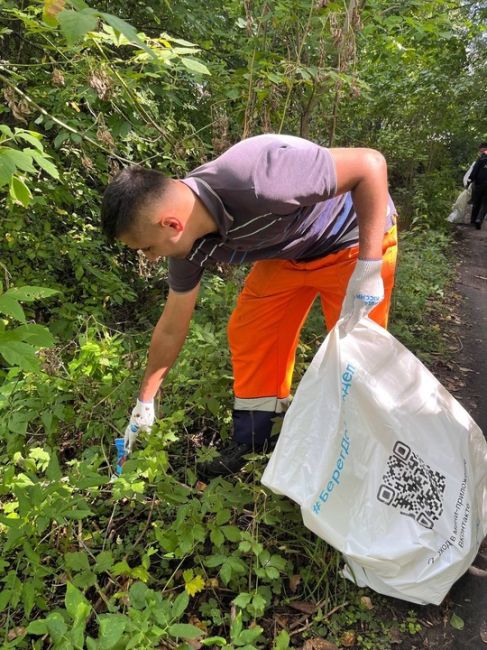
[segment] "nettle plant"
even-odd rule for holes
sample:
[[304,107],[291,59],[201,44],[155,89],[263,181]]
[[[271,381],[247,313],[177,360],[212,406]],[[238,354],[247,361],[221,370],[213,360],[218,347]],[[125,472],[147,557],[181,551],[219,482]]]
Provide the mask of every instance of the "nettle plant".
[[[13,287],[8,289],[0,294],[0,354],[8,365],[13,368],[18,368],[28,371],[36,371],[40,369],[40,361],[37,354],[39,349],[53,346],[54,340],[48,329],[41,325],[27,322],[26,315],[20,302],[31,302],[47,298],[59,293],[58,291],[47,288],[32,286],[24,286],[19,288]],[[22,324],[16,325],[16,321]]]
[[[15,372],[19,369],[34,372],[40,370],[40,363],[37,353],[39,349],[52,346],[55,341],[46,327],[28,321],[22,303],[29,303],[45,299],[59,293],[57,290],[36,286],[10,287],[10,278],[9,269],[1,264],[6,279],[0,286],[0,354],[5,364]],[[59,177],[58,170],[44,151],[41,141],[42,136],[37,132],[17,128],[13,130],[5,124],[0,124],[0,189],[5,186],[9,187],[8,201],[27,207],[33,198],[26,182],[29,177],[38,176],[43,170],[55,179]],[[8,231],[4,238],[9,239]]]
[[59,173],[50,156],[44,151],[41,134],[34,131],[18,128],[12,129],[5,124],[0,124],[0,188],[8,186],[10,199],[19,203],[26,207],[32,202],[32,194],[26,182],[26,175],[34,175],[43,170],[53,178],[58,179]]

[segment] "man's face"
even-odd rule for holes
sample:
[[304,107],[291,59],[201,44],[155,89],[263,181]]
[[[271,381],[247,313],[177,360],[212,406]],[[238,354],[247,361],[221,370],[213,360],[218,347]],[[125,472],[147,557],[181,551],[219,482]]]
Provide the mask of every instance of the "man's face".
[[163,257],[178,257],[183,258],[190,252],[193,242],[188,242],[183,222],[162,204],[156,201],[143,209],[139,215],[133,227],[127,232],[120,235],[120,241],[130,248],[141,251],[149,261],[154,262]]

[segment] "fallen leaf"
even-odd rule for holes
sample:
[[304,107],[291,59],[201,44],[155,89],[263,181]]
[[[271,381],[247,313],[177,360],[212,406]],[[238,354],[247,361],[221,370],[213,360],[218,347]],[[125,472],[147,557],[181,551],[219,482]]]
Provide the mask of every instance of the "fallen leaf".
[[193,625],[201,630],[206,634],[204,635],[208,634],[208,628],[207,624],[203,621],[201,621],[198,617],[194,616],[190,616],[189,619],[189,623]]
[[62,11],[65,7],[65,0],[45,0],[44,9],[45,13],[49,16],[55,16]]
[[202,492],[206,490],[208,486],[207,485],[207,484],[201,481],[197,481],[195,485],[195,489],[198,491]]
[[402,635],[398,627],[394,627],[389,630],[390,641],[391,645],[397,645],[402,644],[403,638],[402,640]]
[[487,577],[487,570],[481,569],[473,565],[469,567],[468,572],[473,575],[479,577]]
[[480,635],[481,639],[484,644],[487,644],[487,620],[485,620],[481,623],[480,628]]
[[363,596],[360,598],[361,606],[368,610],[372,610],[374,606],[372,602],[370,597],[366,596]]
[[303,650],[338,650],[338,647],[333,643],[324,639],[317,637],[306,640],[303,646]]
[[274,614],[274,620],[277,625],[282,628],[287,629],[289,625],[289,620],[288,616],[283,615],[279,614]]
[[186,643],[193,650],[200,650],[203,646],[202,642],[198,639],[188,639],[187,638]]
[[316,613],[316,606],[314,603],[303,601],[296,600],[289,603],[289,606],[296,610],[309,615]]
[[289,587],[291,592],[294,593],[296,592],[298,587],[301,582],[301,576],[299,575],[292,575],[289,580]]
[[12,641],[19,637],[23,636],[27,633],[27,629],[24,627],[15,627],[9,631],[7,637],[8,641]]
[[340,641],[340,645],[347,648],[349,647],[353,647],[355,645],[356,641],[356,635],[354,631],[345,631],[341,636]]

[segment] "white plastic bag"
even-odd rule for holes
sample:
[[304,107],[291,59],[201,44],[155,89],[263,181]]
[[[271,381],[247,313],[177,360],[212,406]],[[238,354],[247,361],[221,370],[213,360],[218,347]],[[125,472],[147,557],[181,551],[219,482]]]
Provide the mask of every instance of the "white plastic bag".
[[472,191],[470,186],[469,188],[462,191],[455,202],[452,208],[452,211],[446,219],[451,223],[469,223],[470,221],[472,207],[470,203]]
[[277,493],[287,495],[300,505],[305,525],[344,554],[347,563],[346,576],[381,593],[417,603],[440,603],[454,583],[470,566],[487,531],[487,446],[481,431],[469,415],[412,353],[385,330],[366,317],[343,339],[336,327],[330,332],[301,381],[285,418],[278,442],[262,478],[262,483]]

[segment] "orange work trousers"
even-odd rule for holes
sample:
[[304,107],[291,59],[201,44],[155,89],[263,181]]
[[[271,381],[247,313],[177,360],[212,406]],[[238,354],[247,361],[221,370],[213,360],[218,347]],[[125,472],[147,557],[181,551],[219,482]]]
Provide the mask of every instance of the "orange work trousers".
[[[261,398],[276,398],[280,400],[289,398],[296,353],[300,332],[315,298],[319,293],[327,329],[331,329],[338,320],[349,280],[358,258],[358,244],[309,262],[302,262],[286,260],[265,260],[256,262],[249,273],[228,326],[228,335],[234,374],[234,391],[236,399],[257,401]],[[370,317],[383,327],[387,326],[397,254],[397,231],[395,225],[384,235],[382,272],[385,296],[384,300],[371,311]]]

